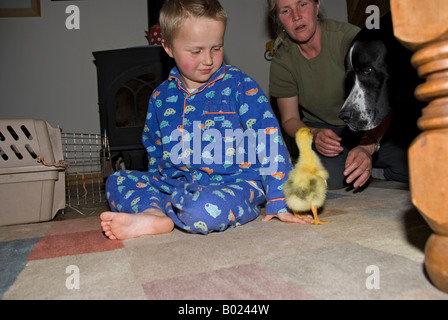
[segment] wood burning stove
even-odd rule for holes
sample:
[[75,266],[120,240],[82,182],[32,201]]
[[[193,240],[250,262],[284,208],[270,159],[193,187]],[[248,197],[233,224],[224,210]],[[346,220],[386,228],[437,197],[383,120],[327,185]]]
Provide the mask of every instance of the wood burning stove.
[[148,104],[152,91],[168,77],[169,72],[174,65],[174,61],[166,54],[161,46],[145,46],[123,49],[93,52],[97,69],[100,121],[101,133],[107,136],[113,165],[119,159],[124,162],[126,169],[147,171],[147,154],[142,142],[142,133],[145,121]]

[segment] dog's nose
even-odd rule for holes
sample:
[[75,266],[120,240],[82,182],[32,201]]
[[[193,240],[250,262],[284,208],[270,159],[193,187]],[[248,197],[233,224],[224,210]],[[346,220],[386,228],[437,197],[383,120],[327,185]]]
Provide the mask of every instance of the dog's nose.
[[350,119],[351,121],[352,115],[352,111],[346,110],[341,110],[339,114],[339,118],[345,122],[345,123],[349,123]]

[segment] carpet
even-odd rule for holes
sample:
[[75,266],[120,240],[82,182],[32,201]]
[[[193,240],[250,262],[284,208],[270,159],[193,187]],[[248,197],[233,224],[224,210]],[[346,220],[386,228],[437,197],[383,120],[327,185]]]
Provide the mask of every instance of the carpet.
[[98,215],[69,219],[57,219],[48,222],[0,227],[0,297],[4,300],[116,299],[173,300],[380,300],[388,299],[409,300],[419,299],[448,300],[448,295],[432,285],[424,270],[424,245],[432,232],[411,202],[409,189],[391,182],[376,182],[361,191],[343,189],[329,192],[325,206],[320,212],[320,218],[332,222],[322,226],[290,224],[275,219],[265,223],[261,221],[263,215],[246,225],[205,236],[185,233],[177,229],[168,234],[118,241],[109,240],[102,233]]

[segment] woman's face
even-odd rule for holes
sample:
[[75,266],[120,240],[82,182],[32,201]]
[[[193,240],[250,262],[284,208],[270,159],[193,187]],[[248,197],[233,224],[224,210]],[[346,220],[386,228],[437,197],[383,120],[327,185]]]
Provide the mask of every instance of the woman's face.
[[320,4],[312,0],[277,0],[277,12],[278,18],[281,24],[290,37],[299,44],[304,44],[309,42],[313,37],[316,32],[318,23],[317,18],[319,10]]

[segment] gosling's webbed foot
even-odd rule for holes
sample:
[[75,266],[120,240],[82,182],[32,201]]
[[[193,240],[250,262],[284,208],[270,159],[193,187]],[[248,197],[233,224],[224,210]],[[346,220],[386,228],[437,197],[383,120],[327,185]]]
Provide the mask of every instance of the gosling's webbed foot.
[[310,224],[317,225],[322,225],[330,223],[332,221],[324,221],[317,219],[318,220],[314,220],[310,222]]
[[321,225],[330,223],[330,221],[323,221],[319,220],[317,213],[317,208],[316,206],[312,206],[311,210],[313,214],[314,220],[310,222],[310,224],[317,225]]
[[293,212],[294,216],[295,216],[301,219],[305,219],[310,218],[310,216],[306,214],[302,214],[298,212],[294,211]]

